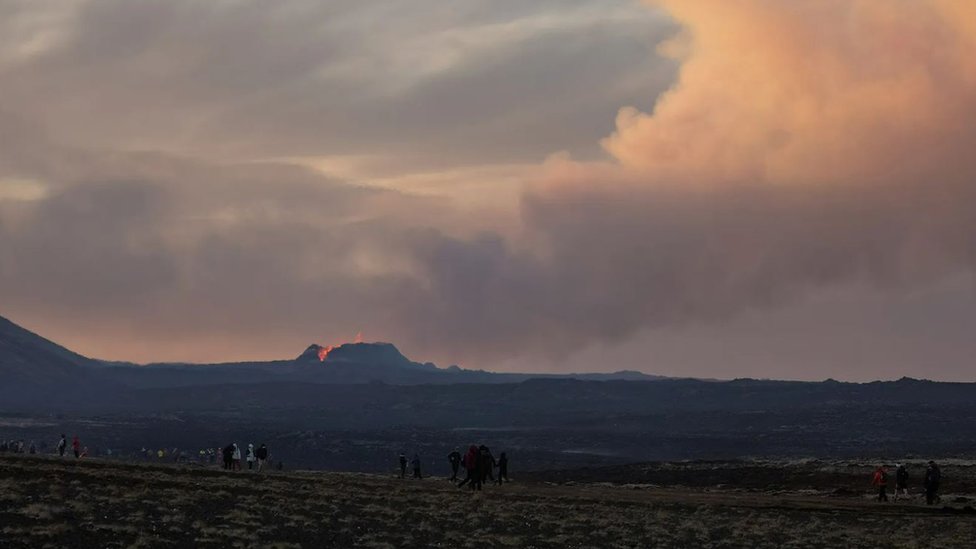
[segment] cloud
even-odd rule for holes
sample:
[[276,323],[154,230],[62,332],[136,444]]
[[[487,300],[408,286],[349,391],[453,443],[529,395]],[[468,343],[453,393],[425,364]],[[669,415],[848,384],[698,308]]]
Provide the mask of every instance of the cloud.
[[102,149],[149,150],[228,160],[304,156],[380,154],[398,158],[402,170],[423,171],[472,163],[537,161],[553,150],[566,149],[593,155],[596,139],[612,127],[612,114],[623,101],[650,105],[654,90],[664,90],[673,74],[673,65],[657,63],[649,53],[657,41],[675,31],[672,24],[628,0],[545,2],[457,0],[449,11],[429,0],[407,5],[371,2],[298,0],[286,3],[163,1],[56,1],[43,3],[13,2],[0,7],[0,31],[9,45],[0,56],[4,105],[64,141]]
[[793,303],[824,288],[855,284],[897,293],[972,269],[976,258],[976,163],[969,152],[976,143],[976,130],[968,122],[976,112],[972,26],[975,12],[956,3],[910,2],[900,12],[881,2],[784,3],[757,1],[730,2],[660,2],[686,30],[667,50],[682,55],[678,80],[647,114],[626,107],[618,117],[617,131],[603,142],[611,161],[582,162],[558,155],[548,163],[547,172],[523,195],[524,242],[532,243],[529,257],[484,240],[450,252],[458,257],[444,263],[478,266],[450,278],[452,302],[482,321],[455,327],[455,339],[501,349],[561,357],[592,344],[623,341],[648,328],[726,321],[745,311]]
[[[86,2],[50,21],[51,14],[2,18],[0,25],[53,28],[44,40],[21,47],[0,62],[7,114],[0,113],[1,177],[42,186],[29,200],[0,200],[0,303],[19,318],[93,355],[115,358],[208,360],[285,357],[314,339],[352,337],[393,340],[416,356],[489,368],[500,359],[558,361],[586,347],[612,345],[664,328],[734,322],[750,311],[782,307],[824,291],[853,286],[900,294],[972,270],[976,256],[976,129],[975,14],[966,3],[916,0],[899,5],[869,0],[809,2],[676,0],[659,2],[642,20],[628,17],[637,8],[619,2],[551,4],[465,2],[456,12],[433,18],[387,4],[295,2],[272,8],[244,3]],[[485,181],[472,189],[468,206],[490,189],[493,170],[561,149],[570,149],[529,170],[517,220],[478,214],[441,198],[356,186],[355,169],[341,179],[269,158],[315,166],[316,158],[375,157],[381,175],[422,187],[418,172],[454,182],[473,172],[448,167],[475,164]],[[666,39],[667,62],[655,57],[648,44]],[[390,23],[385,33],[364,33],[376,20]],[[582,145],[608,133],[601,151]]]

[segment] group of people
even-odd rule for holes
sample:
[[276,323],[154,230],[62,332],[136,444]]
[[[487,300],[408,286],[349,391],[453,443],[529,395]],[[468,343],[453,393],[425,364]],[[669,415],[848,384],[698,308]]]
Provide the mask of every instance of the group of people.
[[[81,443],[78,435],[74,435],[70,444],[73,455],[77,459],[88,456],[88,451],[87,447],[83,447]],[[56,448],[58,453],[59,457],[64,457],[67,451],[68,443],[66,435],[62,433]]]
[[4,440],[0,442],[0,453],[7,453],[5,452],[24,454],[36,454],[37,450],[34,441],[25,442],[24,440]]
[[[926,470],[923,484],[925,492],[927,505],[936,504],[939,500],[939,489],[941,481],[941,471],[935,461],[929,461]],[[882,502],[889,501],[887,491],[890,481],[887,465],[881,465],[876,470],[872,478],[872,483],[878,490],[877,501]],[[902,464],[897,464],[895,474],[895,485],[894,500],[897,501],[900,495],[906,498],[910,498],[908,489],[909,475],[907,468]]]
[[[448,458],[452,468],[452,481],[458,481],[457,474],[459,470],[463,465],[467,477],[457,484],[458,488],[468,485],[473,490],[481,490],[483,485],[489,481],[500,485],[508,481],[508,459],[506,453],[502,452],[496,460],[490,449],[484,445],[477,446],[472,443],[463,457],[458,448],[449,454]],[[497,481],[494,472],[496,467],[498,470]]]
[[[269,457],[269,452],[266,444],[261,444],[257,449],[253,444],[249,443],[244,456],[249,471],[255,469],[262,472],[268,463]],[[223,467],[226,470],[242,470],[242,454],[241,450],[237,443],[231,443],[222,449]]]
[[[472,444],[467,451],[462,455],[459,448],[455,448],[447,457],[451,468],[452,474],[449,480],[456,482],[458,487],[468,486],[473,490],[481,490],[482,486],[488,482],[496,483],[500,485],[508,481],[508,459],[505,451],[496,459],[489,448],[484,445],[477,446]],[[420,454],[415,454],[409,462],[405,453],[401,452],[398,459],[400,471],[400,478],[406,478],[407,474],[408,462],[413,468],[413,478],[422,479]],[[463,480],[459,479],[458,474],[463,466],[466,475]],[[497,467],[497,479],[495,473]]]

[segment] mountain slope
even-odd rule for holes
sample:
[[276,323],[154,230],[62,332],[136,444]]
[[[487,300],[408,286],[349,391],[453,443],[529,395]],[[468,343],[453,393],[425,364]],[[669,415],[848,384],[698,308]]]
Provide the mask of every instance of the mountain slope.
[[35,409],[50,412],[62,410],[66,406],[74,407],[95,401],[104,401],[116,394],[123,386],[103,374],[104,369],[97,367],[102,363],[73,352],[15,324],[6,318],[0,317],[0,408],[20,411]]
[[5,385],[15,383],[43,386],[74,382],[91,377],[91,369],[96,365],[95,361],[73,352],[17,325],[4,317],[0,317],[0,375]]

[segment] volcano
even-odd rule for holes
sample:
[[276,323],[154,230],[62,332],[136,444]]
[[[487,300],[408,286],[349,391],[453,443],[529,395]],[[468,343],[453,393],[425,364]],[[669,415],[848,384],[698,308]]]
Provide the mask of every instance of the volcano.
[[310,345],[295,361],[302,362],[316,362],[335,363],[339,362],[369,364],[378,364],[394,366],[416,366],[420,364],[411,361],[399,351],[396,346],[391,343],[375,342],[377,343],[348,343],[336,346],[330,346],[324,347],[317,344]]

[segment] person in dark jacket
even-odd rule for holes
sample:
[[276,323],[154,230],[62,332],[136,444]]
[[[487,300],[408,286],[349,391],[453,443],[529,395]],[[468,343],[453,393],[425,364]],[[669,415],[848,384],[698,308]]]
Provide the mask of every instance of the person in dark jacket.
[[497,483],[502,486],[503,482],[509,482],[507,474],[508,459],[506,453],[502,452],[497,462],[498,470],[498,476]]
[[407,465],[407,459],[404,453],[402,451],[399,455],[400,475],[401,479],[405,478],[406,471]]
[[263,470],[267,461],[269,453],[268,454],[268,449],[265,444],[262,443],[256,451],[255,453],[257,460],[257,468],[259,472]]
[[481,482],[484,483],[488,480],[494,481],[493,469],[496,463],[494,458],[491,453],[489,448],[482,444],[479,448],[479,452],[481,460],[480,469],[481,476],[480,477]]
[[469,483],[472,490],[481,490],[482,483],[480,465],[482,461],[478,447],[472,444],[461,461],[465,467],[467,476],[462,482],[458,484],[459,488]]
[[888,475],[886,467],[882,465],[875,471],[872,482],[878,489],[878,496],[877,498],[879,502],[888,502],[887,492],[888,480]]
[[452,471],[452,477],[449,479],[452,481],[457,481],[457,475],[462,458],[458,448],[455,448],[448,456]]
[[925,476],[924,485],[926,493],[926,501],[927,505],[932,505],[938,502],[940,498],[938,495],[941,478],[941,471],[934,461],[929,461]]
[[907,469],[903,464],[898,464],[896,471],[896,485],[894,494],[894,498],[897,502],[899,495],[903,495],[905,498],[909,498],[908,487],[908,481],[909,477]]
[[422,478],[421,471],[421,461],[418,454],[415,454],[412,460],[413,478],[420,479]]
[[64,456],[67,446],[67,442],[65,434],[61,434],[61,438],[57,446],[58,453],[60,457]]
[[225,470],[229,470],[233,468],[234,445],[230,444],[223,448],[222,452],[223,462],[223,467]]

